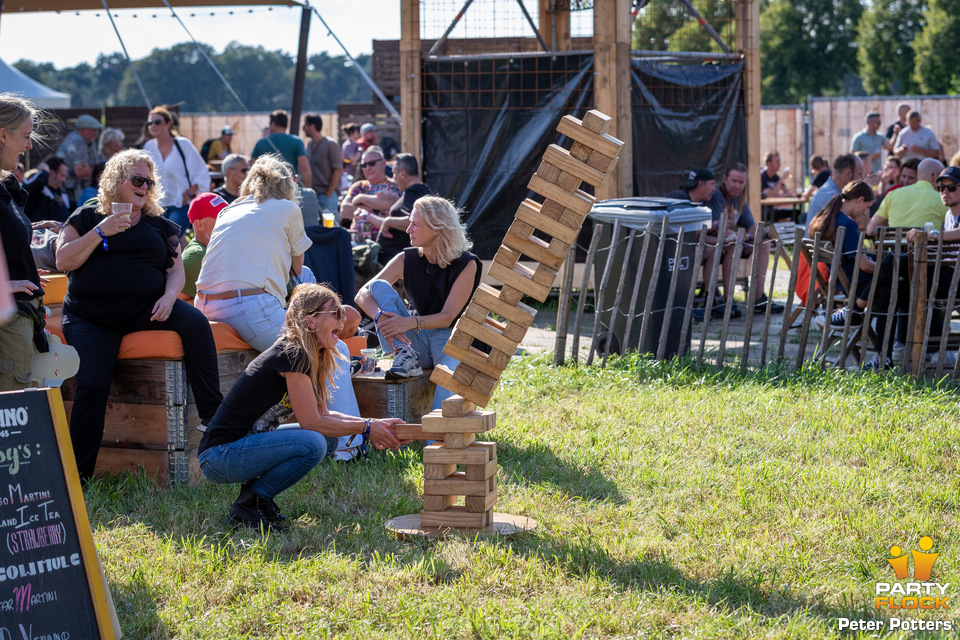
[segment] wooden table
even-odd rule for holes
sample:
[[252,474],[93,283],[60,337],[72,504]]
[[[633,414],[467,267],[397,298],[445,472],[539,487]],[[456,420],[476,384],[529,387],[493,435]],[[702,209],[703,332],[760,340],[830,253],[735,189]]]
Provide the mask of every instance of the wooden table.
[[797,222],[803,214],[807,200],[801,197],[766,197],[761,200],[761,209],[762,219],[767,222],[773,221],[773,216],[769,214],[773,209],[787,207],[793,210],[791,216],[794,222]]

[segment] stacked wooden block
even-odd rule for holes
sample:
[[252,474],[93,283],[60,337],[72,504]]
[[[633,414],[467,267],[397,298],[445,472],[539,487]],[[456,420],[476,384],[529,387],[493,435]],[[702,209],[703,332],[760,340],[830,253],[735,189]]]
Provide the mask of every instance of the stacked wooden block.
[[[571,247],[576,241],[583,220],[596,200],[578,188],[583,181],[597,188],[614,167],[622,142],[604,133],[611,119],[598,111],[589,111],[582,121],[565,115],[556,130],[575,141],[570,151],[551,144],[527,187],[546,198],[542,204],[527,198],[520,206],[515,220],[508,231],[489,271],[489,276],[504,283],[502,289],[481,285],[458,322],[443,352],[460,361],[454,372],[443,366],[435,368],[431,380],[483,408],[487,405],[507,364],[532,323],[536,312],[519,301],[525,294],[541,302],[545,300]],[[489,354],[473,347],[475,340],[490,347]],[[518,263],[523,256],[537,264],[532,267]]]
[[[551,144],[527,187],[546,198],[542,205],[528,198],[521,205],[488,274],[504,284],[501,289],[481,284],[457,324],[443,352],[460,361],[453,372],[442,365],[435,368],[430,380],[457,394],[443,403],[443,408],[423,417],[421,429],[410,429],[410,436],[444,441],[424,449],[424,506],[420,521],[422,527],[482,528],[494,524],[493,506],[496,502],[496,445],[492,442],[475,442],[476,435],[495,427],[495,412],[476,410],[487,405],[507,364],[535,318],[535,310],[519,302],[525,294],[541,302],[545,300],[595,199],[578,188],[583,181],[597,188],[614,167],[622,142],[604,133],[611,118],[592,110],[581,121],[566,115],[556,130],[575,141],[570,151]],[[475,340],[490,347],[489,354],[474,347]],[[518,263],[523,256],[535,263],[532,267]]]

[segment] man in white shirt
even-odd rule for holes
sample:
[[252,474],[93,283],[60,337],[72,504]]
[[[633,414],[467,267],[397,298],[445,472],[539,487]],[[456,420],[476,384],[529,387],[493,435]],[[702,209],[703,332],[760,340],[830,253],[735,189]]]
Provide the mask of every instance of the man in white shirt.
[[895,154],[903,160],[914,158],[940,158],[941,150],[935,134],[931,129],[921,125],[921,114],[917,111],[913,111],[909,115],[907,128],[900,131],[895,144]]

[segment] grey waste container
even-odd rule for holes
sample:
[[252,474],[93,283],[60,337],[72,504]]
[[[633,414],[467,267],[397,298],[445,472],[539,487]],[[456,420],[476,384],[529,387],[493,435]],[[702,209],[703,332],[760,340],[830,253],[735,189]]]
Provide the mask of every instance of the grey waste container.
[[[620,353],[632,349],[648,353],[657,353],[672,273],[676,266],[679,270],[665,353],[669,357],[679,353],[683,319],[682,309],[697,267],[694,262],[698,230],[711,225],[711,209],[688,201],[665,198],[637,197],[596,202],[589,215],[595,223],[604,223],[595,259],[595,286],[599,287],[607,260],[613,224],[618,219],[625,228],[639,230],[629,256],[626,255],[626,240],[618,244],[605,289],[597,293],[601,325],[598,346],[601,352],[609,345],[611,353]],[[643,243],[643,232],[648,222],[652,222],[652,235],[638,292],[634,322],[629,336],[624,336],[633,290],[638,272]],[[655,286],[652,308],[653,313],[643,345],[639,344],[643,307],[649,286]],[[664,217],[668,217],[668,233],[661,264],[655,265],[657,244]],[[613,311],[625,259],[628,265],[619,309]],[[679,264],[674,265],[678,240],[683,242]],[[688,332],[686,348],[690,346],[690,332]]]

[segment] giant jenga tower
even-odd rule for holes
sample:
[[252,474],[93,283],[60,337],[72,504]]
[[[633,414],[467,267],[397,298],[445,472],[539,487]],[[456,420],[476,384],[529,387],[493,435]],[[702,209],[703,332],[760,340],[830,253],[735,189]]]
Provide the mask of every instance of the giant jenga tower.
[[[476,409],[486,407],[508,363],[533,321],[536,311],[520,302],[523,294],[543,302],[578,235],[584,219],[596,199],[579,189],[583,181],[597,188],[612,171],[623,143],[605,133],[611,118],[597,111],[589,111],[581,121],[571,116],[563,117],[556,131],[574,141],[570,151],[551,143],[527,187],[545,198],[542,204],[528,198],[523,202],[494,259],[488,275],[504,283],[500,289],[481,283],[455,328],[443,352],[461,362],[453,371],[441,365],[435,368],[430,380],[458,395],[443,402],[442,408],[423,417],[421,430],[410,436],[444,442],[424,448],[424,508],[420,515],[421,528],[458,528],[479,529],[495,525],[496,481],[496,443],[476,441],[476,436],[495,427],[496,412]],[[522,256],[538,264],[531,267],[518,263]],[[475,341],[490,347],[489,354],[474,347]],[[462,495],[465,503],[457,505]]]

